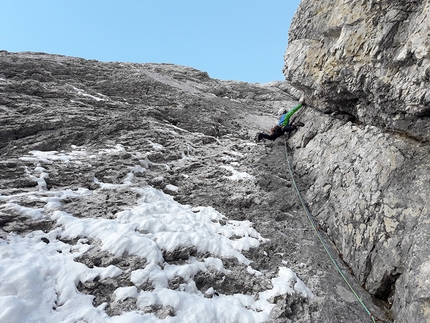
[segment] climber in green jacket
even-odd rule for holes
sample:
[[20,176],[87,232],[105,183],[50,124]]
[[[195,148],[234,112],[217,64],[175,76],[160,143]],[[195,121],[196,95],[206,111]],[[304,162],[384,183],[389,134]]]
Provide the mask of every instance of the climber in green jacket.
[[273,141],[287,132],[290,133],[295,130],[300,126],[304,125],[301,123],[297,123],[294,125],[290,124],[289,121],[292,115],[302,107],[306,105],[304,101],[305,101],[303,97],[299,100],[299,104],[289,111],[284,110],[279,120],[278,125],[274,126],[271,130],[271,134],[270,135],[263,133],[257,133],[256,140],[260,141],[264,139],[272,140]]

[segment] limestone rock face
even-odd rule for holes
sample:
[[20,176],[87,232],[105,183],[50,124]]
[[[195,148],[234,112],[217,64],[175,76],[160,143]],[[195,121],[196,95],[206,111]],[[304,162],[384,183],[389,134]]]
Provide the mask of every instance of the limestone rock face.
[[421,141],[430,141],[430,23],[430,4],[429,0],[411,1],[387,1],[329,0],[315,1],[303,0],[293,20],[289,33],[289,44],[285,54],[284,74],[291,83],[304,91],[317,108],[325,112],[341,112],[351,114],[357,121],[406,134]]
[[307,125],[291,139],[295,149],[295,167],[304,183],[312,212],[335,243],[342,258],[351,266],[351,270],[366,290],[385,302],[394,322],[430,322],[429,258],[430,208],[428,197],[430,193],[429,133],[430,89],[430,29],[429,1],[361,1],[333,0],[313,1],[303,0],[294,18],[289,34],[289,44],[285,54],[284,74],[289,82],[304,91],[312,108],[303,113],[302,119]]
[[[297,198],[285,165],[285,147],[282,138],[272,143],[255,143],[253,139],[257,131],[268,131],[277,121],[276,112],[281,108],[292,108],[299,99],[288,94],[296,92],[285,83],[252,84],[211,79],[208,74],[188,67],[163,64],[106,63],[39,53],[15,53],[0,52],[0,238],[3,247],[8,239],[32,236],[34,245],[43,250],[44,246],[61,245],[65,253],[74,250],[81,253],[73,259],[87,270],[105,270],[115,268],[116,276],[99,276],[95,279],[78,278],[75,283],[80,294],[93,295],[93,306],[112,316],[139,310],[160,320],[177,315],[175,304],[146,304],[135,298],[140,293],[151,292],[154,288],[150,281],[135,278],[145,269],[153,267],[164,273],[163,269],[184,267],[193,260],[213,262],[214,255],[209,252],[201,252],[196,245],[185,245],[175,249],[159,250],[160,263],[154,263],[142,256],[105,250],[98,236],[64,237],[65,215],[77,223],[110,222],[128,214],[144,200],[152,201],[153,196],[143,194],[142,190],[152,188],[162,191],[180,204],[192,207],[211,207],[225,215],[225,219],[211,221],[222,230],[242,220],[243,229],[250,225],[265,239],[259,246],[243,250],[243,254],[250,262],[249,266],[227,257],[220,259],[217,266],[184,276],[188,270],[182,270],[165,282],[170,291],[179,291],[193,279],[197,297],[214,300],[219,295],[242,294],[253,298],[273,287],[272,279],[277,276],[280,267],[289,267],[315,295],[311,300],[298,293],[281,293],[269,300],[273,306],[267,322],[365,322],[370,318],[340,277],[315,236]],[[349,272],[348,266],[361,268],[361,264],[347,264],[337,257],[335,246],[329,244],[339,263],[360,297],[377,317],[384,318],[384,310]],[[311,137],[316,126],[301,130],[292,137],[311,146],[318,141],[318,136]],[[297,161],[307,151],[294,141],[297,148],[293,158],[301,174],[304,170]],[[312,116],[298,112],[296,118],[311,124],[320,122],[318,115]],[[310,172],[297,179],[304,190],[315,174]],[[401,221],[394,215],[388,217],[390,232],[401,228],[393,221]],[[403,162],[397,151],[383,152],[397,163]],[[148,229],[138,227],[131,235],[152,236]],[[381,269],[372,268],[371,280],[379,284]],[[232,244],[241,244],[242,235],[228,236]],[[61,302],[56,300],[48,310],[54,312]],[[369,231],[369,237],[379,237],[382,231]],[[390,181],[390,171],[380,178],[382,182]],[[344,232],[344,222],[339,223],[339,228],[329,229]],[[399,302],[409,302],[409,298],[399,295]],[[388,201],[384,207],[401,207]],[[327,116],[327,123],[341,123]],[[314,198],[315,192],[311,189],[307,197]],[[36,214],[36,219],[27,215]]]
[[[317,112],[308,110],[302,120],[310,120],[300,132],[290,140],[295,144],[295,169],[300,177],[306,184],[306,200],[319,225],[327,232],[336,245],[343,260],[349,264],[356,277],[370,293],[386,303],[386,308],[392,311],[396,322],[414,321],[421,322],[428,322],[429,279],[428,262],[430,251],[427,241],[430,230],[430,204],[428,199],[430,182],[429,146],[417,143],[399,136],[387,133],[373,126],[360,126],[344,120],[335,120]],[[313,138],[309,141],[309,134],[313,134]]]

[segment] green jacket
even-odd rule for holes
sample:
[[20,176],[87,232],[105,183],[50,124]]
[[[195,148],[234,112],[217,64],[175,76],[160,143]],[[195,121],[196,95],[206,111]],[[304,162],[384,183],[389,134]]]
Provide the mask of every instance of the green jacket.
[[289,120],[293,114],[303,106],[303,105],[304,104],[300,103],[298,105],[286,113],[281,115],[278,125],[282,127],[283,127],[289,124]]

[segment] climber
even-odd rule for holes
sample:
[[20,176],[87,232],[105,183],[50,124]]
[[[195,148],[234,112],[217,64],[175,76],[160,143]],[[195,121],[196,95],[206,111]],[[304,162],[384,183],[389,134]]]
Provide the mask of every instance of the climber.
[[297,127],[303,126],[304,123],[298,122],[293,125],[289,123],[289,121],[292,115],[303,106],[305,106],[305,100],[303,97],[299,100],[299,104],[289,111],[284,110],[280,110],[280,113],[277,114],[281,114],[278,124],[272,128],[270,135],[263,133],[257,133],[256,137],[256,141],[260,141],[263,139],[271,140],[273,141],[288,131],[289,136],[291,132],[297,129]]

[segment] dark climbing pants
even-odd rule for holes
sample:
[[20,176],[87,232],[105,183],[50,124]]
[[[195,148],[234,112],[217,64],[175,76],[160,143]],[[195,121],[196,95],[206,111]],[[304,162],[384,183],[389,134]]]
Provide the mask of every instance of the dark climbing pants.
[[260,137],[259,139],[263,138],[265,139],[272,140],[272,141],[283,135],[286,132],[290,133],[291,132],[294,130],[296,130],[296,127],[292,125],[288,125],[284,127],[283,128],[279,127],[273,132],[270,135],[262,133],[259,135]]

